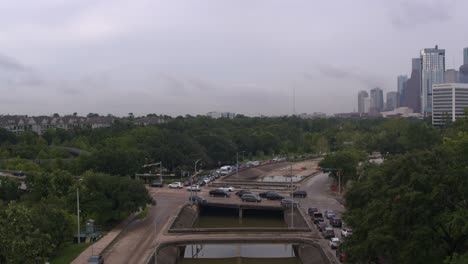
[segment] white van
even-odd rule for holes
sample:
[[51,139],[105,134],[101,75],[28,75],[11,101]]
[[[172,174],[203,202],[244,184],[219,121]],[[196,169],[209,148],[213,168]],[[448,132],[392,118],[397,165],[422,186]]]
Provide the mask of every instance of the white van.
[[220,174],[224,176],[225,175],[229,174],[232,170],[232,167],[230,166],[224,166],[220,168]]

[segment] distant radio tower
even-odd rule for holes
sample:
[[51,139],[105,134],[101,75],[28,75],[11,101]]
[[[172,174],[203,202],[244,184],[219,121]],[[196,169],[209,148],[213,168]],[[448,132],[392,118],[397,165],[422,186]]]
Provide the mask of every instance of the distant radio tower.
[[295,86],[293,86],[293,115],[296,115],[295,102]]

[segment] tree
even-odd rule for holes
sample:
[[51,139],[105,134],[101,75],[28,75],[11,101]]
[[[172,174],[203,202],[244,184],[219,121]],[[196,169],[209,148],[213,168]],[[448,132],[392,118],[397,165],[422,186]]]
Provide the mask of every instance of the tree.
[[36,219],[41,215],[36,214],[29,208],[21,204],[10,202],[6,208],[0,212],[0,254],[2,257],[4,262],[15,264],[30,263],[44,263],[52,253],[56,246],[51,235],[41,230],[37,224]]

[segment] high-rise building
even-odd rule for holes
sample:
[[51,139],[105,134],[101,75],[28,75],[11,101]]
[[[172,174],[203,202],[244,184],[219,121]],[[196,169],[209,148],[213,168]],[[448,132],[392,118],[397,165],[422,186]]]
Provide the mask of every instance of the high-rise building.
[[361,113],[366,113],[365,109],[365,105],[364,100],[369,96],[367,91],[363,90],[358,93],[358,112]]
[[364,113],[369,113],[370,111],[371,103],[371,99],[370,97],[366,97],[365,99],[364,97]]
[[464,64],[460,67],[459,72],[459,82],[462,83],[468,83],[468,46],[466,49],[465,47],[463,51],[464,57]]
[[420,107],[421,102],[420,89],[421,76],[420,69],[421,67],[420,58],[412,58],[412,70],[410,78],[406,83],[402,98],[403,99],[400,103],[400,106],[411,108],[415,113],[421,113],[421,105]]
[[436,44],[435,48],[428,48],[421,50],[420,54],[421,62],[421,105],[423,113],[432,113],[432,88],[433,84],[444,83],[445,63],[445,49],[439,49]]
[[399,105],[399,96],[398,92],[394,91],[393,91],[386,93],[386,111],[392,111],[398,107]]
[[370,110],[369,112],[373,114],[378,113],[382,111],[384,106],[383,95],[383,90],[378,87],[375,88],[370,90]]
[[468,84],[454,83],[446,83],[442,84],[433,84],[433,95],[432,99],[433,101],[432,124],[435,125],[442,125],[449,121],[454,121],[458,118],[464,117],[464,111],[468,106]]
[[459,72],[457,70],[453,69],[449,69],[445,71],[444,78],[445,83],[458,83],[459,81]]
[[468,47],[464,48],[463,52],[464,56],[464,65],[467,65],[468,63]]
[[403,96],[404,92],[405,85],[408,79],[408,76],[406,75],[399,75],[397,78],[397,89],[399,96],[400,96],[399,101],[403,101],[402,94]]

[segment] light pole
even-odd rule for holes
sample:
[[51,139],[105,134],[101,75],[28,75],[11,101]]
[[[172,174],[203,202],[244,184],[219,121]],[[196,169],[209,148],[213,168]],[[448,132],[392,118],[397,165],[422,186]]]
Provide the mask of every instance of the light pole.
[[201,159],[199,159],[195,161],[194,168],[194,174],[191,178],[190,176],[190,199],[193,205],[194,202],[193,199],[193,177],[196,175],[197,171],[197,163],[201,161]]
[[79,187],[77,187],[77,244],[80,244],[80,217],[79,200]]

